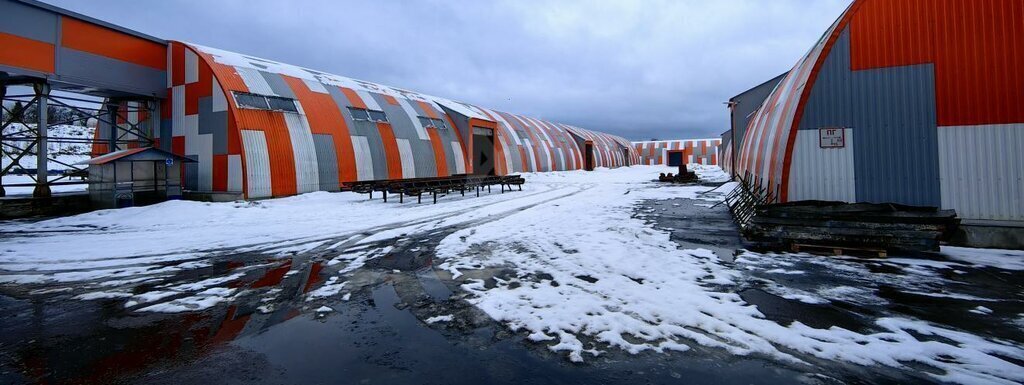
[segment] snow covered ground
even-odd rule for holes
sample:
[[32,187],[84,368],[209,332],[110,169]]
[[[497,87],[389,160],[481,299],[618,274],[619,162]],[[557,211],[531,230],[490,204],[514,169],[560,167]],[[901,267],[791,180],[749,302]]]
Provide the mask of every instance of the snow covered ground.
[[[468,294],[467,300],[495,320],[574,361],[586,361],[613,349],[632,353],[713,349],[737,355],[759,356],[796,366],[835,362],[926,372],[938,380],[960,383],[1018,383],[1024,381],[1024,349],[1015,342],[969,333],[911,317],[879,316],[864,330],[813,327],[801,322],[783,323],[768,318],[758,307],[745,301],[738,292],[752,281],[771,276],[798,277],[823,263],[831,271],[848,272],[849,288],[764,286],[769,292],[811,304],[859,297],[866,305],[879,300],[872,289],[895,277],[876,278],[856,259],[829,260],[806,255],[742,253],[734,262],[705,249],[680,249],[666,232],[636,214],[648,200],[687,198],[717,203],[729,187],[668,186],[650,181],[668,168],[644,166],[611,170],[528,174],[524,192],[485,194],[479,198],[443,197],[437,205],[372,201],[353,193],[314,193],[269,201],[221,203],[175,201],[147,207],[103,211],[39,222],[7,222],[0,225],[0,285],[72,285],[84,283],[113,286],[146,281],[210,266],[222,255],[241,252],[265,255],[268,261],[292,255],[326,255],[329,279],[307,295],[311,307],[330,303],[324,299],[350,295],[361,284],[349,281],[366,265],[390,253],[391,245],[449,228],[434,251],[438,266]],[[244,294],[229,283],[237,277],[205,277],[195,282],[158,285],[144,293],[127,290],[93,292],[82,298],[124,298],[127,307],[145,312],[179,312],[205,309]],[[895,259],[885,261],[914,273],[907,280],[925,292],[941,294],[942,273],[981,266],[1019,266],[1024,253],[947,249],[949,262]],[[697,170],[705,180],[727,180],[718,168],[704,167]],[[443,313],[424,321],[440,325],[456,321],[457,314]],[[973,316],[993,311],[981,300]]]
[[[49,155],[53,159],[48,164],[48,170],[66,170],[77,163],[89,159],[91,144],[86,142],[78,143],[50,142],[47,147]],[[91,140],[93,135],[93,129],[88,127],[68,125],[60,125],[51,127],[49,135],[55,138],[63,138],[79,140]],[[76,184],[72,185],[56,185],[51,187],[51,192],[58,193],[84,191],[88,188],[86,184]],[[28,184],[35,183],[34,179],[27,175],[8,175],[3,178],[3,184]],[[5,192],[10,196],[21,195],[31,195],[35,187],[8,187]],[[22,168],[35,169],[37,160],[36,155],[25,155],[17,161]],[[4,130],[5,136],[26,130],[25,126],[18,124],[12,124]],[[12,163],[12,159],[6,155],[0,158],[0,167],[5,168]],[[26,141],[9,141],[12,145],[22,148],[31,144]],[[50,175],[51,180],[61,178],[56,175]],[[4,148],[9,155],[11,148]],[[68,181],[66,178],[60,181]]]

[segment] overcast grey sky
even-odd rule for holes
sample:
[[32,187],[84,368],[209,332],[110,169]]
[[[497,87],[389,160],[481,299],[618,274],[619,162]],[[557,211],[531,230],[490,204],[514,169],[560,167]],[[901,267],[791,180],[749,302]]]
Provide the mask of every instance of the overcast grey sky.
[[45,0],[56,5],[158,37],[197,43],[342,75],[405,88],[498,109],[618,134],[632,140],[686,138],[716,136],[728,128],[728,113],[722,102],[734,95],[788,70],[816,41],[845,8],[850,0],[673,0],[629,1],[495,0],[356,1],[206,0]]

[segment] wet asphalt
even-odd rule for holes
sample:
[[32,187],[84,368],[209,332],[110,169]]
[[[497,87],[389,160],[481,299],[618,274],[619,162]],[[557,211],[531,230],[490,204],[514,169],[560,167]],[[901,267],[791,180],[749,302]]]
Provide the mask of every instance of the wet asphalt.
[[[457,228],[441,228],[379,242],[369,247],[393,247],[351,274],[348,299],[333,297],[311,300],[308,295],[344,266],[329,266],[326,251],[276,258],[250,253],[225,254],[213,265],[133,288],[137,294],[174,281],[187,282],[244,271],[244,275],[230,284],[242,294],[204,311],[170,314],[139,312],[118,298],[86,301],[73,299],[79,289],[58,285],[0,288],[0,384],[81,384],[104,383],[131,384],[591,384],[603,383],[656,384],[929,383],[927,374],[809,360],[813,365],[796,367],[761,357],[740,357],[698,346],[688,352],[628,354],[614,351],[577,365],[497,323],[467,303],[458,282],[438,267],[431,251],[438,242]],[[1004,320],[948,316],[949,312],[977,306],[969,301],[916,296],[891,285],[876,284],[872,293],[886,300],[876,304],[837,301],[814,305],[786,299],[772,293],[767,283],[810,289],[827,285],[868,285],[873,283],[845,281],[817,263],[795,266],[809,273],[780,278],[755,271],[740,286],[722,289],[737,291],[747,302],[757,305],[767,318],[783,324],[796,321],[818,328],[837,326],[861,332],[871,332],[871,319],[884,315],[905,315],[1023,344],[1021,329]],[[680,199],[641,203],[634,215],[672,233],[672,240],[682,248],[708,248],[728,265],[744,246],[725,208],[703,200]],[[992,304],[1002,314],[1024,313],[1021,273],[975,269],[949,277],[971,294],[1006,299]],[[896,275],[899,269],[875,261],[858,262]],[[451,314],[455,321],[427,324],[427,318]],[[508,272],[495,270],[474,273],[498,277]]]

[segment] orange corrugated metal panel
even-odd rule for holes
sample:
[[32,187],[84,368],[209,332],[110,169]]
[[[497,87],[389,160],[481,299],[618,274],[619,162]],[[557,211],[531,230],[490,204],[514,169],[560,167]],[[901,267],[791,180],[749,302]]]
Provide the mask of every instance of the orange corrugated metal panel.
[[215,153],[212,158],[213,163],[212,168],[212,187],[213,191],[227,191],[228,187],[228,154],[219,155]]
[[396,138],[389,123],[378,122],[377,127],[380,133],[383,144],[388,171],[388,179],[399,179],[403,178],[401,157]]
[[183,44],[177,43],[172,43],[170,48],[171,52],[171,75],[172,85],[177,86],[185,84],[185,52],[186,48]]
[[161,44],[70,17],[64,16],[61,20],[61,45],[73,49],[161,70],[166,70],[166,46]]
[[855,70],[933,63],[935,67],[938,124],[942,126],[1024,123],[1024,110],[1019,103],[1024,97],[1024,29],[1024,2],[1001,0],[904,0],[897,1],[864,0],[851,23],[851,62]]
[[351,105],[357,108],[367,109],[367,106],[360,96],[353,90],[349,88],[345,87],[340,87],[343,93],[346,97]]
[[935,34],[935,8],[928,6],[940,2],[935,0],[899,0],[897,1],[868,1],[860,9],[850,24],[851,35],[855,42],[851,50],[851,66],[853,70],[859,70],[928,63],[934,62]]
[[427,117],[432,118],[438,118],[437,115],[434,110],[430,105],[423,101],[416,101],[419,105],[422,110],[426,113]]
[[435,163],[437,168],[437,176],[440,177],[449,176],[444,148],[444,144],[439,135],[436,128],[426,128],[432,147],[435,159]]
[[55,63],[55,47],[51,44],[14,35],[0,32],[0,50],[0,64],[42,72],[49,73],[54,73]]
[[269,157],[272,193],[274,197],[293,195],[297,194],[297,187],[294,151],[286,122],[280,112],[244,109],[236,109],[236,116],[240,129],[262,131],[265,135]]
[[312,92],[302,79],[281,75],[298,99],[302,107],[313,134],[331,134],[335,149],[338,174],[340,183],[352,182],[358,180],[354,151],[347,123],[333,98],[328,94]]

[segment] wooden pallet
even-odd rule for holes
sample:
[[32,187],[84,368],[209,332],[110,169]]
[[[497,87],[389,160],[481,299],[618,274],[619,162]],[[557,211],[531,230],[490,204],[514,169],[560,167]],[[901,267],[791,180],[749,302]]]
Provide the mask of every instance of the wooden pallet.
[[830,252],[833,256],[849,255],[853,255],[848,252],[854,252],[859,254],[866,255],[876,256],[879,258],[887,258],[888,253],[885,249],[863,248],[844,246],[838,246],[818,245],[793,243],[790,248],[792,252],[796,253],[807,250],[808,251],[813,252],[813,250]]

